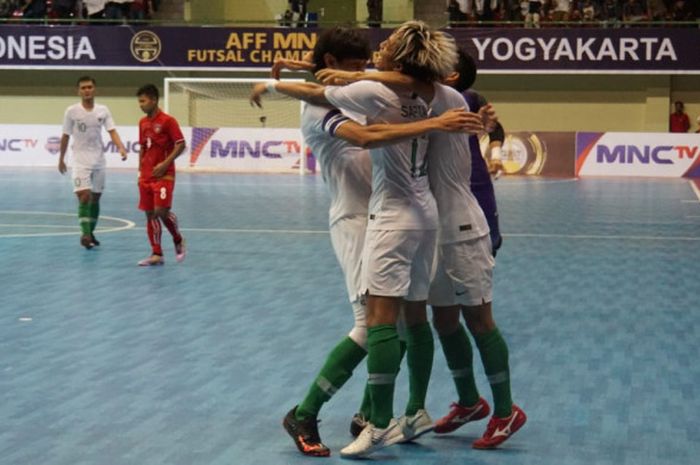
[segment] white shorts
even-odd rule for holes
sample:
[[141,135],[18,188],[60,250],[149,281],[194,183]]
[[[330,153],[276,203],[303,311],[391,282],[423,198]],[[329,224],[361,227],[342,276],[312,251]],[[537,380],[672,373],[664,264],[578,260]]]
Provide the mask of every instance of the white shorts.
[[347,217],[340,220],[333,224],[330,229],[330,237],[333,248],[344,275],[348,294],[351,303],[359,301],[364,291],[361,280],[361,273],[362,253],[364,245],[367,222],[367,215],[356,215],[358,216]]
[[74,187],[73,191],[76,192],[84,190],[89,190],[95,193],[102,193],[105,186],[105,180],[106,170],[103,168],[93,168],[73,167],[71,172],[72,182]]
[[492,301],[493,268],[496,264],[492,254],[490,237],[488,234],[482,237],[454,243],[443,244],[438,247],[438,256],[435,276],[431,284],[428,303],[433,306],[451,306],[456,305],[475,306]]
[[409,301],[421,301],[427,299],[430,280],[432,275],[437,231],[433,230],[367,230],[363,258],[362,278],[363,288],[371,295],[391,297],[401,297]]

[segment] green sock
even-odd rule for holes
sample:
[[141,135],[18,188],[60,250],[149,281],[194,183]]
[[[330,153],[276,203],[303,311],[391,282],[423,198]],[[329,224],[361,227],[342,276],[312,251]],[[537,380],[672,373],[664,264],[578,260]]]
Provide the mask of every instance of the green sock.
[[492,331],[482,334],[474,334],[475,341],[480,353],[486,374],[492,391],[494,404],[494,415],[501,418],[509,416],[511,412],[512,402],[510,387],[508,356],[508,346],[497,328]]
[[[362,402],[359,411],[366,420],[371,420],[371,409],[372,405],[371,400],[371,395],[369,385],[369,383],[366,383],[363,396]],[[400,360],[402,360],[404,355],[406,351],[406,342],[402,340],[399,340],[400,346]]]
[[297,406],[296,417],[300,420],[310,417],[316,417],[323,404],[335,394],[351,376],[354,369],[364,358],[367,352],[350,338],[346,336],[330,353],[303,401]]
[[82,235],[91,235],[90,225],[90,221],[89,204],[85,203],[79,203],[78,212],[79,219],[79,223]]
[[379,428],[386,428],[393,416],[394,381],[401,362],[400,345],[395,325],[379,325],[368,329],[368,359],[367,364],[369,376],[368,382],[371,396],[372,412],[370,416],[373,424]]
[[369,385],[370,384],[366,382],[362,401],[359,412],[366,420],[369,420],[371,415],[371,395]]
[[434,351],[434,340],[430,325],[428,322],[407,328],[406,337],[407,348],[406,353],[409,372],[409,398],[405,412],[406,415],[415,415],[418,410],[425,408],[425,400],[431,375]]
[[466,331],[463,325],[460,323],[458,329],[450,334],[440,336],[441,345],[449,368],[450,368],[455,386],[459,397],[458,403],[465,407],[474,406],[479,399],[479,393],[475,381],[473,369],[473,354],[471,344]]
[[100,209],[100,203],[90,203],[89,206],[90,228],[90,233],[94,232],[98,220]]

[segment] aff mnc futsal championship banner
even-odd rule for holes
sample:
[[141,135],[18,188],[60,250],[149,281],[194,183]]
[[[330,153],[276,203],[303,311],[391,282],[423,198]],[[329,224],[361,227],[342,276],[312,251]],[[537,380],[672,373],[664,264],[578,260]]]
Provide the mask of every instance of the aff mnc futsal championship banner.
[[[299,172],[300,155],[304,150],[299,129],[216,129],[183,127],[182,130],[187,142],[187,149],[176,161],[178,168],[185,168],[239,172],[267,172],[284,173]],[[58,162],[62,129],[57,125],[0,125],[0,166],[57,166]],[[118,151],[105,131],[103,138],[103,144],[108,168],[137,168],[140,145],[138,141],[138,126],[119,126],[118,131],[129,155],[127,162],[121,161]],[[305,154],[306,168],[309,172],[314,170],[314,158],[309,154]],[[71,166],[71,151],[69,147],[66,160],[67,164]]]
[[[314,49],[319,29],[198,27],[152,27],[148,28],[77,26],[0,25],[0,68],[24,68],[109,69],[256,70],[267,69],[279,58],[301,59],[306,52]],[[700,73],[700,28],[636,28],[614,29],[579,28],[524,29],[520,28],[457,28],[447,30],[475,59],[482,73],[618,73]],[[366,31],[374,49],[390,34],[392,30],[371,28]]]
[[576,144],[576,176],[594,175],[599,176],[693,177],[700,177],[700,134],[654,133],[577,133]]

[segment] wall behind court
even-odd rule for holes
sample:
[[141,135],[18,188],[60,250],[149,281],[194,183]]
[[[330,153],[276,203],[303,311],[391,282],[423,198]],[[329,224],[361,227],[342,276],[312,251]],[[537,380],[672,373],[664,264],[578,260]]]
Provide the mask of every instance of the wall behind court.
[[[496,107],[504,126],[509,130],[574,131],[663,132],[667,129],[672,100],[683,100],[692,122],[700,113],[700,75],[481,75],[477,80],[476,86]],[[0,124],[51,124],[61,120],[65,107],[77,101],[75,80],[86,71],[52,70],[3,70],[0,74]],[[134,94],[139,85],[151,82],[162,88],[163,79],[170,74],[156,71],[95,71],[90,73],[98,80],[98,100],[110,106],[115,117],[120,124],[131,124],[141,117]],[[265,77],[264,73],[200,72],[175,72],[180,77]],[[249,111],[245,106],[231,111]]]

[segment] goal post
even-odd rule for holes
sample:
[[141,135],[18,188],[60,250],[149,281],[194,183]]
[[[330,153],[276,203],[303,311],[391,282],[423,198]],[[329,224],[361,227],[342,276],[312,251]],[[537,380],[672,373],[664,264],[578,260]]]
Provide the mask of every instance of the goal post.
[[[249,98],[253,86],[257,83],[270,81],[262,78],[173,78],[169,77],[164,80],[163,108],[165,112],[175,117],[186,132],[190,130],[188,168],[195,170],[234,172],[249,172],[288,173],[297,171],[301,174],[313,172],[315,164],[311,154],[307,150],[301,134],[301,114],[304,103],[277,93],[264,95],[262,109],[250,105]],[[303,78],[289,81],[304,82]]]

